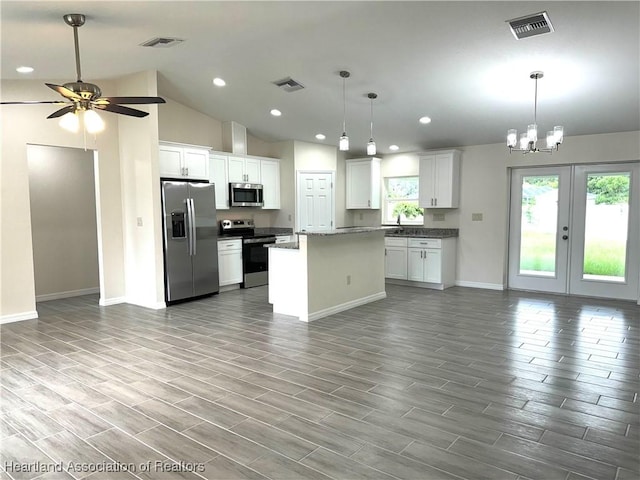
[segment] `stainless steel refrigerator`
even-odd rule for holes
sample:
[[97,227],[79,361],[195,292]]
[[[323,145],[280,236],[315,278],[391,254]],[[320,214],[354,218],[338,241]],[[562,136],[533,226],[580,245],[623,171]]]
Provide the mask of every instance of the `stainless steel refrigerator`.
[[217,244],[218,226],[216,216],[214,184],[165,180],[161,182],[162,190],[163,230],[165,278],[165,299],[168,303],[219,292],[219,283]]

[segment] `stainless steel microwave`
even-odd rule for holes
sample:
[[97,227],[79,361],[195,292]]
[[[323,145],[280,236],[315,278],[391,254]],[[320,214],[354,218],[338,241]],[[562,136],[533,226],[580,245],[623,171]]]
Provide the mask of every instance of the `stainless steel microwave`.
[[229,183],[229,201],[231,207],[263,207],[263,187],[261,184],[239,183]]

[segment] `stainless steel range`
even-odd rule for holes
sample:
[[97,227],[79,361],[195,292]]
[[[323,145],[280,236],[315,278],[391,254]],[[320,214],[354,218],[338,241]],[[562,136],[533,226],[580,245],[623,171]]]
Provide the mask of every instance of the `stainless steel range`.
[[247,288],[264,285],[268,284],[268,249],[264,247],[266,244],[275,243],[276,239],[275,235],[271,234],[256,234],[253,220],[249,219],[232,220],[227,219],[220,221],[221,237],[242,237],[243,279],[242,288]]

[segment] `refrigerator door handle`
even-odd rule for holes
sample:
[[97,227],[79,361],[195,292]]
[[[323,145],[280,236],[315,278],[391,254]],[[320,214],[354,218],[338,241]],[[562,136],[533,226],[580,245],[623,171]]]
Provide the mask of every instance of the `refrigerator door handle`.
[[196,234],[195,215],[196,217],[195,210],[195,206],[193,198],[188,199],[191,205],[191,220],[190,224],[191,232],[191,253],[194,257],[196,254]]
[[187,214],[187,239],[188,255],[191,256],[193,255],[192,248],[192,228],[193,218],[192,214],[190,198],[185,199]]

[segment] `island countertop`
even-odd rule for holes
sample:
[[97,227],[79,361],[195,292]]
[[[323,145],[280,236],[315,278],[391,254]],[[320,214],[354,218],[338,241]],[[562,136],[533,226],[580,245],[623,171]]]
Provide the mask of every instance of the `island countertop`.
[[382,231],[393,230],[393,227],[388,227],[383,226],[379,227],[345,227],[328,230],[312,231],[300,231],[295,233],[300,235],[315,236],[323,236],[340,235],[349,234],[366,233]]

